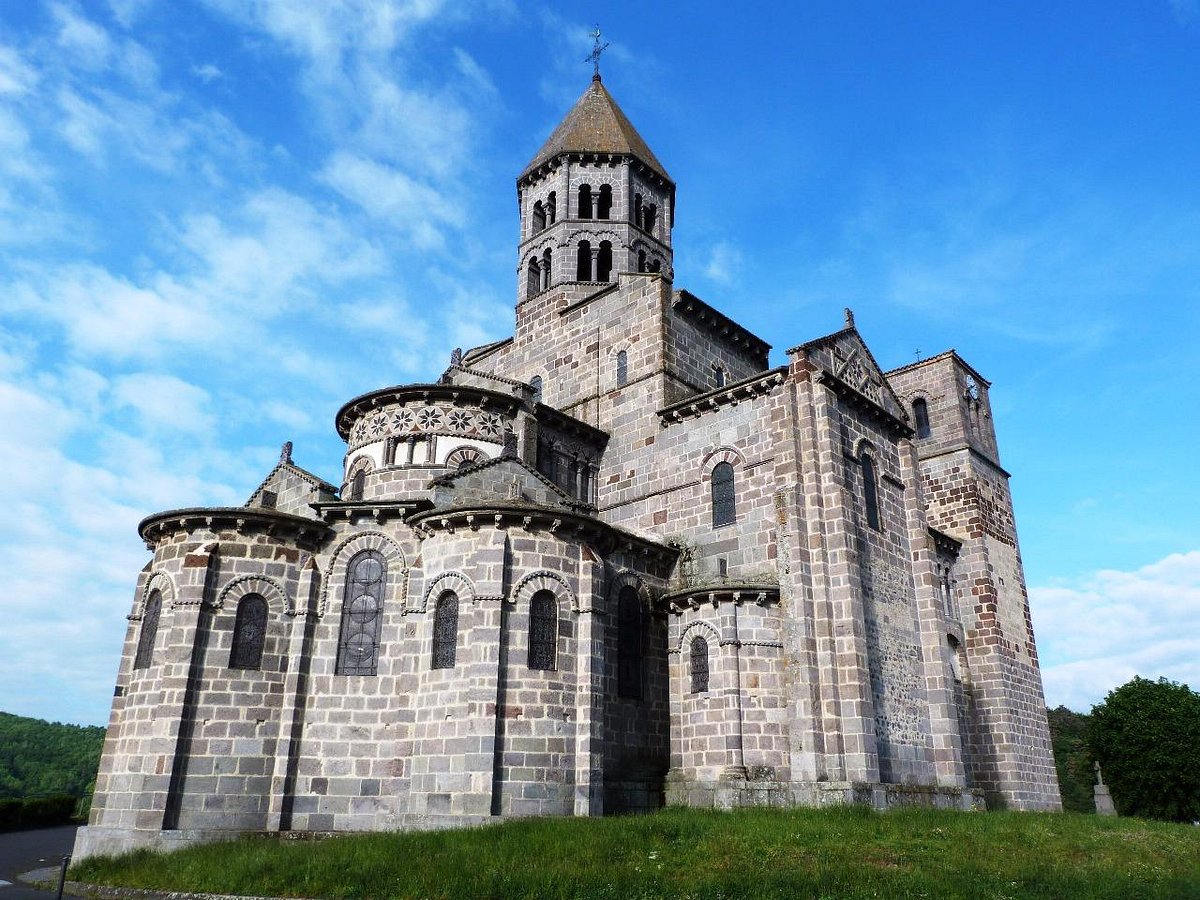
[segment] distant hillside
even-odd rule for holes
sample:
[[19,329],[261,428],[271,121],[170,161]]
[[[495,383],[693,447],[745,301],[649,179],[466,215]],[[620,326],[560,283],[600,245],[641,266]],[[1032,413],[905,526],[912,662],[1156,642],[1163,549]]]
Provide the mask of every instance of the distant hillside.
[[60,794],[82,797],[91,794],[100,757],[104,734],[104,728],[54,723],[0,712],[0,799],[35,797]]

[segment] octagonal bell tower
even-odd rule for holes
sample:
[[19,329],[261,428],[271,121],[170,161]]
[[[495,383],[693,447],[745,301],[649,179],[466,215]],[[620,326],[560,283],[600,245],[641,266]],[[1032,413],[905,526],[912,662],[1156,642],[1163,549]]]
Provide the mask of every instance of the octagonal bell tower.
[[669,279],[673,277],[671,241],[674,214],[675,184],[604,86],[597,71],[588,88],[517,179],[521,229],[518,257],[518,303],[560,284],[601,284],[614,281],[617,272],[659,272]]

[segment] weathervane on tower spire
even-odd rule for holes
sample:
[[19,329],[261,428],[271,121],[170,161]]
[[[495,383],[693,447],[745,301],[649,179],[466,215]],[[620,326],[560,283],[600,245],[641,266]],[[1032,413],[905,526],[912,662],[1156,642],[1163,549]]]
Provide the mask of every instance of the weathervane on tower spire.
[[609,46],[609,42],[601,43],[601,31],[598,23],[589,34],[594,40],[594,46],[589,56],[585,58],[585,61],[592,61],[594,68],[593,80],[597,81],[601,80],[599,65],[602,52]]

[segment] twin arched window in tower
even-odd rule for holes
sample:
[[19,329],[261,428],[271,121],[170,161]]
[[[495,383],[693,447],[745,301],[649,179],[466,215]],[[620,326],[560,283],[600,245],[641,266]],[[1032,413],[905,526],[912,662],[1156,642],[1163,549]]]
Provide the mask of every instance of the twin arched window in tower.
[[554,224],[556,220],[556,192],[552,191],[548,194],[545,202],[539,200],[535,202],[531,212],[531,229],[533,235],[539,233],[549,226]]
[[590,240],[580,240],[577,245],[576,274],[576,281],[593,282],[608,282],[611,277],[613,262],[613,256],[612,245],[610,241],[602,241],[594,252]]
[[592,219],[607,220],[611,218],[612,202],[612,189],[610,185],[604,184],[595,192],[589,184],[582,184],[578,190],[578,198],[577,215],[579,219]]
[[526,284],[526,296],[531,296],[550,288],[552,281],[552,249],[546,248],[540,258],[535,255],[530,258],[527,265]]

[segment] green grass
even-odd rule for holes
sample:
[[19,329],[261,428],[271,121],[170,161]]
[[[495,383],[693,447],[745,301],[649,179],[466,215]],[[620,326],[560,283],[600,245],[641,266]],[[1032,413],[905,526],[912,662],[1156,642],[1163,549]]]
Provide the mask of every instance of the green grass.
[[72,879],[156,890],[315,898],[617,898],[966,898],[984,900],[1006,898],[1200,898],[1200,827],[1070,814],[970,813],[906,810],[878,813],[856,807],[824,810],[748,810],[729,813],[674,809],[639,817],[525,820],[454,832],[370,834],[315,842],[249,839],[161,854],[142,851],[116,858],[92,858],[72,867]]

